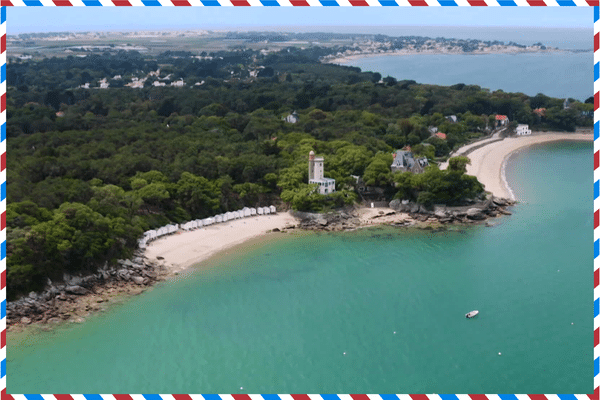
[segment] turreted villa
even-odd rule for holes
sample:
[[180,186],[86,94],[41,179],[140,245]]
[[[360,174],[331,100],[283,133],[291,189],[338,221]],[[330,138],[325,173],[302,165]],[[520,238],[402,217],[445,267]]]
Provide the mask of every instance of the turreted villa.
[[309,172],[308,170],[309,179],[308,184],[319,184],[318,189],[320,194],[329,194],[335,192],[335,179],[327,178],[323,177],[324,171],[324,166],[323,168],[324,161],[323,157],[315,157],[315,153],[312,151],[310,151],[309,156]]

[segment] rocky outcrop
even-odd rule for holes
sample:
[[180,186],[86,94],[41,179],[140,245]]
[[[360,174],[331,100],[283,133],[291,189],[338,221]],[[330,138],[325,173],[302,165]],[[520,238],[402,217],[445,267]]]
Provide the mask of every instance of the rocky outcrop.
[[15,301],[7,302],[7,322],[9,326],[16,324],[26,325],[37,322],[45,323],[71,319],[75,320],[80,318],[74,311],[88,312],[99,309],[98,303],[105,303],[108,299],[107,292],[113,293],[130,292],[132,287],[141,288],[147,287],[166,276],[166,269],[159,262],[146,259],[139,250],[131,260],[117,260],[117,267],[105,265],[95,273],[83,276],[76,276],[64,275],[61,283],[54,283],[48,280],[45,291],[38,293],[33,292]]
[[291,214],[300,221],[297,227],[301,229],[325,231],[337,231],[354,229],[360,226],[360,221],[354,209],[348,208],[339,211],[322,214],[292,211]]

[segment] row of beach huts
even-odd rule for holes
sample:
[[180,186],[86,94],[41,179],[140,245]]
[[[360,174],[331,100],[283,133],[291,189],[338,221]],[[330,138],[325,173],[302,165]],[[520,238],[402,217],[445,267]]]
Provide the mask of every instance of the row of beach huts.
[[244,218],[259,215],[263,215],[276,213],[276,208],[272,205],[267,207],[250,208],[246,207],[238,211],[228,212],[203,219],[199,219],[180,224],[170,224],[154,230],[145,231],[143,238],[138,240],[139,248],[141,249],[145,249],[148,243],[161,237],[175,233],[181,230],[184,231],[189,231],[198,229],[215,224],[226,222],[231,220]]

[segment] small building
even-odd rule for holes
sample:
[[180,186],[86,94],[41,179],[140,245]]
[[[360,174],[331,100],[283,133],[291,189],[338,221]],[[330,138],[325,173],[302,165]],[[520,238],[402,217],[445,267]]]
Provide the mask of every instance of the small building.
[[516,129],[516,135],[521,136],[527,135],[531,135],[531,130],[530,130],[528,125],[526,124],[519,124]]
[[318,190],[320,194],[329,194],[335,192],[335,179],[329,178],[324,177],[324,157],[315,157],[315,154],[312,150],[309,154],[309,171],[308,175],[309,179],[308,184],[318,184]]
[[545,117],[546,113],[546,108],[538,108],[533,110],[533,113],[539,116],[540,117]]
[[284,118],[285,122],[294,124],[298,122],[299,121],[299,117],[295,110],[293,112]]
[[571,103],[568,98],[564,100],[563,105],[563,109],[569,109],[571,104]]
[[456,115],[451,115],[444,117],[449,121],[453,123],[457,123],[458,121],[458,119]]
[[415,158],[412,153],[409,148],[409,150],[400,150],[396,151],[393,155],[394,160],[391,166],[392,173],[397,172],[411,172],[416,174],[424,172],[425,168],[429,165],[428,161],[426,157]]
[[270,212],[272,213],[276,213],[276,207],[273,205],[272,205],[268,208],[270,208]]
[[435,134],[435,136],[441,139],[446,140],[447,136],[445,133],[439,132]]
[[497,124],[497,126],[507,126],[509,122],[509,120],[507,116],[505,115],[496,115],[495,120],[496,118]]

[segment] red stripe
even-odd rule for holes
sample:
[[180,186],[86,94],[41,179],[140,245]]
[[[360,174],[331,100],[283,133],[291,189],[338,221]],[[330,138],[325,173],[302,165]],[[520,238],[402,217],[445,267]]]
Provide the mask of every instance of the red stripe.
[[483,394],[472,394],[468,396],[470,396],[472,400],[488,400],[487,396]]
[[594,51],[598,51],[600,47],[600,37],[598,33],[597,32],[594,36]]
[[547,4],[542,0],[527,0],[528,4],[531,6],[547,6]]
[[191,6],[191,4],[186,0],[172,0],[173,5],[176,6]]
[[6,109],[6,93],[3,93],[0,99],[0,112],[4,112]]
[[587,4],[590,6],[599,6],[600,1],[596,0],[586,0]]
[[598,110],[600,101],[599,93],[595,93],[594,96],[594,110]]
[[547,400],[547,397],[545,395],[541,394],[536,394],[532,395],[527,395],[529,396],[531,400]]
[[480,7],[481,6],[487,6],[487,3],[485,1],[481,0],[468,0],[468,3],[472,6]]
[[6,331],[4,328],[0,334],[0,348],[4,348],[6,345]]
[[14,399],[11,395],[6,393],[6,389],[2,389],[1,394],[0,396],[1,400],[14,400]]
[[292,5],[293,6],[309,6],[308,2],[304,0],[290,0],[290,2]]
[[598,227],[600,224],[600,211],[598,210],[597,209],[594,213],[594,229],[598,228]]
[[0,6],[13,6],[13,5],[10,0],[1,0],[0,2]]
[[594,152],[594,170],[600,168],[600,152],[596,152],[595,154]]
[[600,387],[596,387],[593,394],[588,394],[588,396],[590,399],[591,400],[599,400],[600,396]]
[[421,394],[410,394],[409,396],[414,400],[429,400],[429,397],[427,395]]
[[65,7],[72,6],[72,4],[67,0],[52,0],[56,6]]
[[598,287],[600,284],[600,270],[595,270],[594,273],[594,288]]
[[73,400],[72,396],[69,394],[57,394],[53,395],[55,396],[57,400]]
[[0,53],[2,53],[6,52],[6,35],[3,35],[0,39]]
[[0,171],[4,171],[6,168],[6,153],[2,153],[0,156]]
[[0,289],[4,289],[6,286],[6,270],[5,270],[0,273]]
[[351,396],[353,400],[370,400],[368,396],[369,395],[363,394],[352,394],[349,396]]
[[366,1],[362,0],[349,0],[352,6],[369,6],[369,5]]
[[423,0],[409,0],[410,5],[413,6],[428,6],[428,4]]
[[295,400],[310,400],[310,397],[306,394],[291,394],[292,398]]
[[128,394],[116,394],[112,395],[114,396],[116,400],[132,400],[132,397]]
[[250,4],[245,0],[231,0],[232,5],[235,6],[250,6]]
[[246,394],[232,394],[232,397],[236,400],[251,400],[250,396]]
[[191,400],[191,396],[190,396],[187,394],[173,394],[173,397],[177,400]]
[[113,0],[113,4],[116,6],[131,6],[131,5],[128,0]]
[[597,347],[600,343],[600,332],[598,328],[596,328],[594,332],[594,347]]
[[4,230],[6,227],[6,211],[4,211],[0,216],[0,230]]

